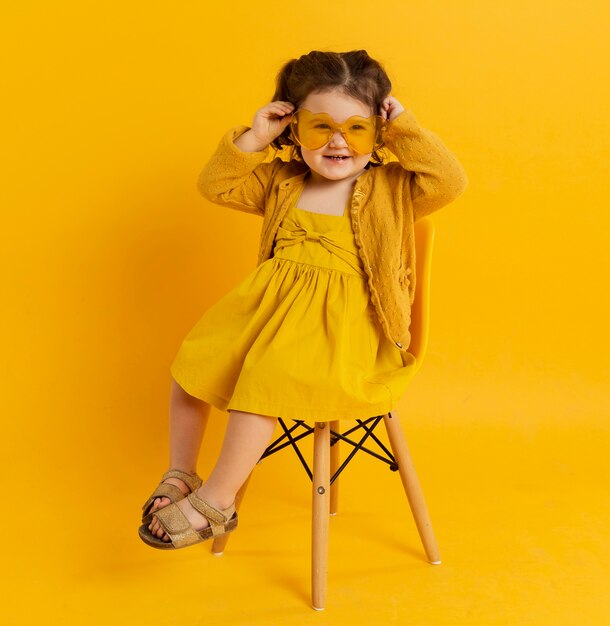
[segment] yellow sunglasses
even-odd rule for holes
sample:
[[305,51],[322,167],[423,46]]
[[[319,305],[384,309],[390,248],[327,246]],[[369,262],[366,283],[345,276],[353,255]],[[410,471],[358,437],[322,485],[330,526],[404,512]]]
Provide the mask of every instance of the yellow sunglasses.
[[350,148],[359,154],[367,154],[372,152],[383,144],[381,133],[386,121],[379,115],[372,115],[366,118],[361,116],[352,116],[339,125],[328,113],[313,113],[306,109],[299,109],[294,113],[290,124],[292,135],[296,143],[309,150],[316,150],[329,143],[335,132],[339,131]]

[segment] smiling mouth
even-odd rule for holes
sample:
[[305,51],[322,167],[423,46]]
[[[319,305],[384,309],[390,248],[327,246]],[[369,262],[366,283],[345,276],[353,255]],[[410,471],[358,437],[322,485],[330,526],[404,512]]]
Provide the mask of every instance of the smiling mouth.
[[339,156],[325,155],[324,159],[325,158],[330,159],[336,161],[341,161],[349,158],[351,157],[345,156]]

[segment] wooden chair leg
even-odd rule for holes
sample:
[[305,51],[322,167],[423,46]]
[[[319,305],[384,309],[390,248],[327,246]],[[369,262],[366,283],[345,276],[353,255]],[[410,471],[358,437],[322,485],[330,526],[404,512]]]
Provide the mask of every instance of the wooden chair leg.
[[313,490],[312,488],[312,609],[321,610],[325,609],[328,565],[329,522],[330,496],[330,424],[326,422],[316,422],[314,433]]
[[433,564],[441,564],[440,555],[425,501],[415,470],[400,420],[396,410],[384,415],[384,421],[389,438],[393,454],[398,464],[401,479],[422,542],[428,559]]
[[[232,533],[228,533],[215,538],[212,545],[211,552],[217,556],[221,556]],[[236,495],[235,503],[235,507],[238,513],[248,485],[254,471],[254,468]]]
[[[330,449],[330,476],[332,477],[338,469],[340,465],[340,440],[337,440],[335,444]],[[330,485],[330,515],[336,515],[338,511],[338,495],[339,481],[338,478]],[[340,432],[340,420],[330,422],[330,429],[335,432]]]

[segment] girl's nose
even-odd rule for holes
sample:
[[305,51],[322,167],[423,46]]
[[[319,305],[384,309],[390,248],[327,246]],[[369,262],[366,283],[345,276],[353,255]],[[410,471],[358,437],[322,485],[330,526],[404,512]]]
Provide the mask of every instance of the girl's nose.
[[348,145],[343,136],[341,132],[337,129],[329,142],[329,146],[342,148]]

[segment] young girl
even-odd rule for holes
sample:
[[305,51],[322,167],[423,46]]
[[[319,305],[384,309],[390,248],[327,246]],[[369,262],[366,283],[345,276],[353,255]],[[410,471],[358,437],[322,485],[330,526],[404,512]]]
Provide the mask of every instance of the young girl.
[[[144,505],[140,537],[153,548],[178,549],[236,529],[235,497],[272,438],[277,418],[322,421],[365,418],[393,411],[414,372],[415,358],[408,352],[410,312],[415,286],[414,221],[458,198],[468,184],[462,165],[435,134],[419,126],[412,112],[391,95],[391,83],[380,64],[362,50],[340,53],[314,51],[286,63],[279,73],[273,100],[255,113],[251,128],[241,125],[228,131],[199,177],[199,191],[211,202],[263,217],[258,267],[205,313],[183,341],[171,367],[169,470]],[[231,413],[218,462],[204,484],[196,473],[197,460],[211,405]],[[271,145],[278,150],[288,146],[289,157],[266,160]],[[384,164],[382,145],[398,159]]]

